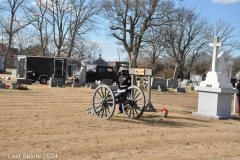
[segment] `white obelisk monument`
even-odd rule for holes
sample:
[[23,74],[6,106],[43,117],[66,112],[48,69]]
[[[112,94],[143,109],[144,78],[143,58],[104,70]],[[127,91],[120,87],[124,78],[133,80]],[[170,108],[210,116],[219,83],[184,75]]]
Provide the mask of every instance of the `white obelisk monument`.
[[227,69],[231,70],[230,69],[233,63],[232,61],[227,61],[226,63],[225,59],[226,51],[221,52],[218,56],[218,49],[221,45],[219,41],[219,37],[215,35],[214,40],[214,42],[209,45],[213,47],[213,49],[212,70],[211,71],[207,73],[206,80],[201,82],[200,85],[195,87],[195,90],[199,92],[198,101],[198,110],[197,112],[193,112],[193,115],[216,119],[221,119],[234,118],[231,114],[232,99],[233,93],[237,93],[237,90],[233,88],[232,84],[230,82],[230,78],[225,75]]

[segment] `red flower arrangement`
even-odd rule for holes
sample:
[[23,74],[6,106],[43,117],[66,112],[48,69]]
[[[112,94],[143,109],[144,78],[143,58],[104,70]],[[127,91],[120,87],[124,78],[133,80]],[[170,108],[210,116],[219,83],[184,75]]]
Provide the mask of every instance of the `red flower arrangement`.
[[10,87],[10,85],[6,84],[6,89],[9,89]]
[[167,117],[168,113],[168,110],[166,108],[162,108],[164,109],[161,109],[161,111],[163,115],[163,117]]

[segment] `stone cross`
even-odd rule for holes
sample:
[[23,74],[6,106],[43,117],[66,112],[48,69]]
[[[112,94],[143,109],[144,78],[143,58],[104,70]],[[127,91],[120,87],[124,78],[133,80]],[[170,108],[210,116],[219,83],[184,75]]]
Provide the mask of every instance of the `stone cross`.
[[212,46],[213,48],[213,52],[212,67],[212,72],[216,72],[217,63],[217,59],[218,47],[221,46],[221,43],[217,42],[219,41],[219,37],[217,36],[214,37],[214,42],[209,44],[209,46]]

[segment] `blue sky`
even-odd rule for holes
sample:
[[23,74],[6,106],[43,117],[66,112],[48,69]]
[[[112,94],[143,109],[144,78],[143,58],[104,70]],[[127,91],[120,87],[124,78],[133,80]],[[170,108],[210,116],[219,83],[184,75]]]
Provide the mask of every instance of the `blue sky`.
[[[201,12],[202,16],[207,17],[208,20],[213,24],[216,20],[220,19],[229,23],[236,27],[235,32],[239,33],[240,35],[240,0],[175,0],[176,4],[180,5],[184,5],[187,7],[193,7],[197,5],[197,9],[202,11]],[[113,38],[109,38],[107,35],[105,27],[107,26],[102,25],[100,29],[97,31],[97,35],[94,35],[90,37],[92,41],[95,41],[99,43],[103,50],[102,56],[104,60],[109,61],[114,61],[118,60],[118,53],[117,49],[118,49],[122,48],[116,44],[116,40]],[[126,57],[127,53],[122,53],[120,57],[122,61]]]

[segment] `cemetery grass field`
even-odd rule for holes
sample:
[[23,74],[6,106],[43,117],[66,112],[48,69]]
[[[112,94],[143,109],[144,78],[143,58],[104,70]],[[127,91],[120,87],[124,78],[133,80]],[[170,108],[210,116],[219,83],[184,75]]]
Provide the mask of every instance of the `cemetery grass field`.
[[[197,111],[198,93],[187,89],[187,94],[176,93],[172,90],[166,92],[152,91],[151,100],[153,105],[157,112],[144,112],[141,118],[136,120],[127,118],[121,114],[117,114],[117,105],[113,117],[109,120],[100,120],[93,115],[87,114],[84,111],[91,107],[91,101],[94,90],[85,87],[77,88],[65,87],[67,88],[51,88],[47,85],[34,84],[27,86],[29,90],[0,89],[0,160],[8,158],[23,159],[27,158],[32,160],[37,159],[80,160],[136,160],[183,159],[223,159],[236,160],[240,159],[240,118],[225,120],[216,120],[193,116],[192,113]],[[162,117],[160,110],[167,107],[169,113],[167,118]],[[15,79],[8,81],[3,79],[3,83],[11,84],[9,83]],[[147,91],[145,95],[147,99]]]

